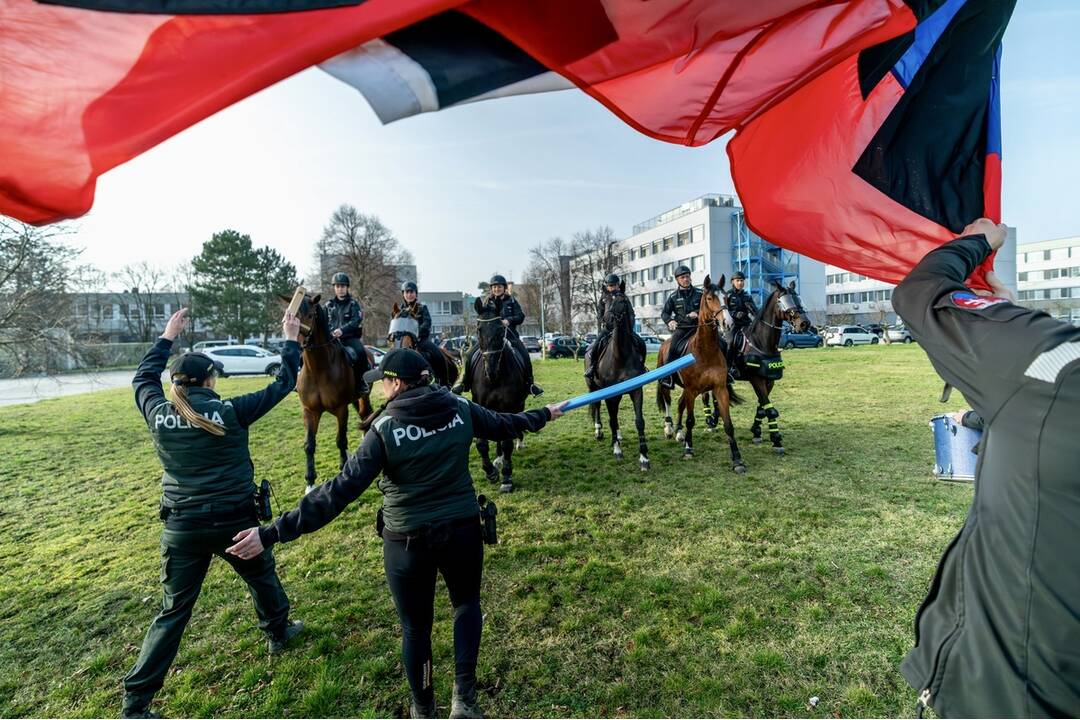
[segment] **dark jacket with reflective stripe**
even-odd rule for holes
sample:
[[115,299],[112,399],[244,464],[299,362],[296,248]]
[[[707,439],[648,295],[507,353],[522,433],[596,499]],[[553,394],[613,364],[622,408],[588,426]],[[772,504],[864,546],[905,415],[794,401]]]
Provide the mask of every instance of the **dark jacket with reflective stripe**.
[[519,413],[496,413],[456,396],[437,386],[425,386],[403,392],[386,405],[383,415],[375,422],[358,449],[349,459],[338,476],[303,497],[297,509],[284,513],[271,525],[262,529],[260,535],[264,545],[294,540],[302,534],[314,532],[331,521],[382,473],[378,486],[384,497],[383,511],[386,528],[394,533],[409,534],[428,526],[478,514],[478,508],[471,475],[468,468],[468,455],[474,437],[495,440],[518,438],[525,432],[538,432],[551,417],[546,408]]
[[663,308],[661,316],[663,323],[666,324],[674,319],[679,325],[696,325],[698,320],[688,317],[689,313],[699,311],[702,299],[702,292],[699,288],[692,286],[688,288],[679,288],[669,295]]
[[327,311],[330,330],[340,329],[342,333],[341,337],[345,339],[350,338],[359,338],[362,334],[363,312],[359,303],[353,296],[348,295],[342,300],[338,300],[335,295],[323,304]]
[[161,376],[170,355],[172,342],[161,337],[142,360],[133,380],[136,402],[148,425],[162,466],[163,505],[176,510],[220,514],[248,502],[255,491],[253,467],[248,448],[248,427],[268,412],[295,387],[300,355],[298,343],[287,341],[281,351],[281,367],[275,381],[263,390],[223,401],[212,389],[198,387],[187,388],[188,398],[193,409],[226,429],[225,436],[213,435],[196,426],[191,426],[175,409],[162,390]]
[[984,236],[960,238],[929,253],[893,293],[894,306],[940,375],[962,392],[985,425],[972,506],[963,528],[947,549],[914,624],[916,645],[902,664],[903,674],[940,716],[991,717],[1080,715],[1080,448],[1075,429],[1080,413],[1080,329],[1035,310],[972,295],[962,282],[991,252]]
[[757,313],[757,309],[752,296],[748,291],[732,289],[727,294],[725,301],[734,323],[735,327],[745,327],[750,325],[753,321]]

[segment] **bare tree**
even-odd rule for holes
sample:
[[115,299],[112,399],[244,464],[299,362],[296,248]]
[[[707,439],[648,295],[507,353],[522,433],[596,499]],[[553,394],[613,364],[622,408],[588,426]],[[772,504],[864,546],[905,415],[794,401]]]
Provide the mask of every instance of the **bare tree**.
[[539,299],[544,304],[546,324],[547,328],[558,327],[564,333],[571,333],[572,308],[568,267],[568,260],[572,254],[570,245],[559,237],[555,237],[529,250],[529,262],[524,275],[524,281],[544,286],[543,297]]
[[13,375],[36,371],[54,371],[64,368],[59,358],[73,351],[69,328],[72,314],[69,293],[80,269],[76,262],[80,252],[65,244],[62,239],[75,231],[70,225],[58,224],[37,228],[0,215],[0,372]]
[[610,272],[620,273],[622,269],[622,254],[618,248],[618,242],[611,227],[602,225],[596,229],[575,233],[571,243],[572,262],[571,285],[571,308],[574,315],[588,318],[589,326],[596,325],[596,332],[600,331],[599,324],[594,320],[603,292],[603,280]]
[[349,274],[351,282],[350,292],[362,303],[365,315],[364,327],[365,339],[381,339],[389,323],[392,304],[400,298],[399,285],[399,267],[413,263],[412,255],[402,248],[392,232],[376,216],[363,214],[351,205],[343,204],[334,212],[324,230],[318,245],[320,273],[319,280],[323,287],[328,289],[330,277],[338,268]]
[[154,307],[165,302],[164,295],[168,293],[168,274],[165,269],[145,261],[124,265],[120,271],[113,274],[113,283],[120,288],[120,292],[113,292],[113,299],[119,306],[119,313],[129,334],[135,337],[142,342],[151,342],[156,329]]

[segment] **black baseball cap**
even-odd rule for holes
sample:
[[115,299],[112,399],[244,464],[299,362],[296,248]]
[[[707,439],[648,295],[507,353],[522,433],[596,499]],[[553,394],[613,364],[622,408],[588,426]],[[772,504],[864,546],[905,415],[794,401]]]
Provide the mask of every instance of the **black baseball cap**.
[[170,379],[180,375],[186,376],[185,384],[198,384],[203,382],[213,373],[222,373],[224,368],[222,363],[201,352],[187,352],[176,359],[170,369]]
[[385,378],[398,379],[410,384],[414,383],[431,376],[431,369],[426,359],[418,352],[410,348],[397,348],[391,350],[385,355],[377,368],[367,371],[364,375],[364,381],[370,385],[375,381]]

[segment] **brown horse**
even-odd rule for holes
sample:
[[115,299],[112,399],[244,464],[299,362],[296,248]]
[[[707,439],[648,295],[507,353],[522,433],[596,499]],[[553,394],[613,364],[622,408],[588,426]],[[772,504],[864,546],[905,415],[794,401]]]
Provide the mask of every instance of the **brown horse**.
[[[416,316],[416,305],[412,308],[401,307],[395,302],[392,307],[391,324],[387,337],[388,344],[392,348],[411,348],[419,350],[418,329],[418,320]],[[444,348],[436,347],[438,354],[435,358],[429,358],[435,378],[440,385],[450,388],[456,381],[459,372],[457,363],[452,355]],[[400,319],[411,320],[413,323],[394,323]]]
[[[729,375],[722,344],[721,325],[726,322],[727,313],[723,297],[720,291],[724,280],[723,275],[719,286],[713,285],[709,276],[704,279],[702,298],[698,313],[698,329],[689,341],[687,351],[695,356],[696,362],[675,375],[674,379],[683,389],[678,408],[678,425],[673,429],[670,413],[671,390],[664,385],[658,385],[657,396],[658,407],[664,414],[664,431],[667,438],[676,437],[684,442],[683,459],[693,458],[692,431],[695,424],[694,405],[698,395],[711,391],[722,415],[732,457],[732,469],[739,474],[747,472],[735,438],[729,405],[741,403],[741,399],[729,385]],[[658,368],[666,362],[670,347],[670,339],[661,346],[658,356]],[[681,427],[684,411],[686,415],[685,435]]]
[[[320,303],[321,295],[305,295],[297,313],[301,323],[302,365],[296,387],[303,409],[303,418],[306,431],[305,449],[307,462],[306,474],[307,492],[313,489],[317,475],[314,460],[317,433],[323,413],[331,413],[337,418],[337,444],[341,467],[346,462],[348,454],[347,428],[350,405],[355,408],[362,423],[372,412],[368,393],[360,393],[360,384],[344,347],[330,332],[327,311]],[[375,366],[371,352],[366,350],[369,367]]]

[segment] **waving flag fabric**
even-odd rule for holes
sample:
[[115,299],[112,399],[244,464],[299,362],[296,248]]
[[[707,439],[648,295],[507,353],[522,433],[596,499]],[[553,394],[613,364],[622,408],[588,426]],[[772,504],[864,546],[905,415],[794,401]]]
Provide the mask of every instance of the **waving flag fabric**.
[[972,219],[999,210],[1000,157],[995,86],[999,42],[1015,0],[614,0],[102,0],[57,0],[54,6],[27,0],[0,0],[0,211],[37,223],[78,215],[90,208],[96,176],[231,103],[314,63],[361,91],[384,122],[477,100],[577,86],[641,132],[668,142],[699,146],[736,129],[729,147],[735,179],[752,227],[776,244],[883,279],[896,280],[926,252]]

